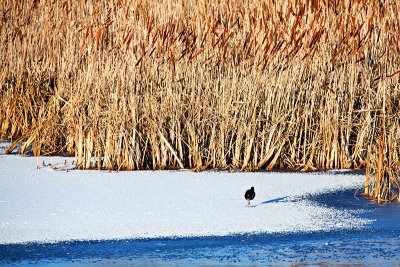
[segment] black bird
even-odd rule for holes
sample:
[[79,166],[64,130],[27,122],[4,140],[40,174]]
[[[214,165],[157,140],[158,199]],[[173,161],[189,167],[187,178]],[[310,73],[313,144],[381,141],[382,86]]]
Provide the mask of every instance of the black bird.
[[245,192],[245,198],[248,202],[248,206],[250,206],[250,201],[254,199],[255,198],[255,194],[254,187],[250,187],[252,188],[248,190]]

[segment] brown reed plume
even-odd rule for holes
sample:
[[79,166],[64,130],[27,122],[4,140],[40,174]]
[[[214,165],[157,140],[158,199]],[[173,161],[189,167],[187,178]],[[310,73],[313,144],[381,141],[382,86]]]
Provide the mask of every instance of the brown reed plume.
[[0,7],[0,85],[0,138],[15,138],[8,151],[21,144],[20,153],[26,153],[31,146],[35,155],[67,152],[75,155],[78,169],[115,169],[120,170],[183,168],[199,169],[212,168],[236,168],[246,170],[282,168],[304,169],[367,168],[365,194],[380,201],[390,201],[399,196],[399,124],[400,44],[399,5],[396,1],[345,0],[341,1],[221,1],[134,1],[126,0],[104,1],[20,1],[4,0]]

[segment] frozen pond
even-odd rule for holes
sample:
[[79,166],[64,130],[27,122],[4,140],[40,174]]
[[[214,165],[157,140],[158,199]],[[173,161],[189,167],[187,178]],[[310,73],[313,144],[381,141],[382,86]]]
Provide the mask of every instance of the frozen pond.
[[[376,205],[364,199],[353,197],[356,190],[362,188],[364,178],[363,174],[350,171],[333,171],[315,174],[295,173],[247,173],[211,172],[195,173],[187,171],[131,172],[110,173],[101,171],[53,170],[47,164],[53,161],[53,166],[70,158],[43,158],[47,165],[36,171],[36,158],[0,155],[0,261],[0,265],[96,266],[101,265],[133,266],[242,265],[262,266],[269,265],[334,265],[387,266],[400,265],[400,204]],[[250,186],[254,186],[257,194],[252,204],[253,208],[247,208],[243,195]]]
[[263,266],[268,265],[314,265],[330,266],[334,265],[385,266],[400,266],[400,225],[399,204],[381,206],[373,205],[369,202],[361,199],[355,199],[353,189],[309,197],[311,201],[315,201],[321,204],[340,209],[359,211],[359,216],[376,220],[364,229],[329,231],[321,231],[309,233],[257,234],[236,235],[220,237],[162,238],[129,240],[60,242],[52,244],[26,244],[0,245],[0,263],[12,265],[27,265],[34,264],[54,266],[93,266],[114,264],[118,266],[165,266],[172,265],[179,266],[218,265],[222,266],[239,265]]

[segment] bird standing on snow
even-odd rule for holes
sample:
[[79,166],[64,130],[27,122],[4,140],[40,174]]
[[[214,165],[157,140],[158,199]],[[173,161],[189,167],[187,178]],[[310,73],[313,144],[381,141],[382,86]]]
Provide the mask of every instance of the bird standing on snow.
[[250,201],[254,199],[255,198],[255,194],[254,187],[250,187],[252,188],[248,190],[245,192],[245,198],[248,202],[248,206],[250,206]]

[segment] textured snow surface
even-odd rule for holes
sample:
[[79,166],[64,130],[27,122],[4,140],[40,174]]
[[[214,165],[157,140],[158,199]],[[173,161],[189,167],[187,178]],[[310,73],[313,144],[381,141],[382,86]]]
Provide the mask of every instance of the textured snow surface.
[[[359,218],[354,212],[324,207],[306,199],[303,196],[341,189],[362,187],[364,177],[359,175],[345,175],[334,172],[327,174],[283,173],[203,172],[197,173],[190,171],[140,171],[124,172],[88,171],[72,170],[68,171],[56,171],[48,167],[36,169],[36,158],[11,155],[0,155],[0,243],[43,242],[50,242],[72,240],[89,240],[186,236],[206,236],[261,232],[262,233],[322,231],[364,227],[369,221]],[[246,207],[247,203],[243,195],[251,186],[255,187],[256,197],[252,202],[253,208]],[[70,164],[74,158],[48,157],[40,157],[40,163],[63,163],[66,159]],[[287,196],[288,197],[278,202],[263,204],[259,203]]]

